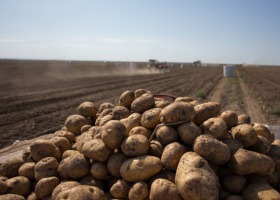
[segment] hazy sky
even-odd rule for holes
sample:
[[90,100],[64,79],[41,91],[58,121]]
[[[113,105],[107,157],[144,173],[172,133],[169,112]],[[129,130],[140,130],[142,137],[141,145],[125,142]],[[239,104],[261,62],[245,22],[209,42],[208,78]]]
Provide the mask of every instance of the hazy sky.
[[0,0],[0,58],[64,59],[79,60],[113,60],[146,61],[150,59],[156,59],[163,61],[191,62],[195,60],[202,60],[202,62],[243,63],[276,64],[280,65],[280,0],[274,0],[135,0],[36,0]]

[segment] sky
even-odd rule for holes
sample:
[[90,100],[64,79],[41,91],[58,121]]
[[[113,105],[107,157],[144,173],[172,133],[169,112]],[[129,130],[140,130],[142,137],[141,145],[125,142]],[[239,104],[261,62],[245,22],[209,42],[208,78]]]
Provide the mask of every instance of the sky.
[[0,58],[35,59],[86,60],[133,61],[147,61],[151,59],[170,62],[192,62],[196,60],[200,60],[205,63],[236,63],[259,64],[280,65],[280,0],[274,0],[134,0],[46,0],[42,1],[34,0],[0,0]]

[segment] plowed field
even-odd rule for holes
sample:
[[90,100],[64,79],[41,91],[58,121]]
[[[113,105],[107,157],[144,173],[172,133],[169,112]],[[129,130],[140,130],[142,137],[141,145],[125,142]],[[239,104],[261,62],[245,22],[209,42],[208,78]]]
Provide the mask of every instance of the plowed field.
[[[245,113],[257,115],[265,110],[265,114],[260,118],[251,116],[253,120],[269,124],[279,124],[279,116],[270,114],[268,106],[272,103],[278,104],[280,91],[279,80],[277,86],[271,86],[275,83],[271,80],[270,73],[274,74],[273,78],[277,79],[279,76],[279,70],[275,69],[271,71],[266,69],[260,68],[258,70],[244,69],[239,70],[241,74],[239,78],[223,78],[222,67],[210,67],[194,68],[190,67],[181,69],[173,67],[170,72],[162,73],[149,73],[141,68],[141,70],[137,70],[129,68],[114,68],[111,66],[98,66],[103,68],[101,69],[97,67],[89,69],[82,67],[83,73],[80,73],[79,64],[84,66],[88,63],[75,63],[75,70],[53,70],[57,67],[62,69],[57,62],[55,67],[51,67],[51,74],[49,69],[50,65],[43,62],[24,63],[25,67],[21,62],[2,62],[0,65],[0,73],[1,77],[0,84],[0,148],[11,144],[16,140],[30,139],[45,134],[54,132],[62,127],[68,115],[76,113],[76,109],[79,104],[84,101],[92,101],[98,105],[104,102],[110,102],[116,104],[121,93],[127,90],[133,90],[141,88],[147,89],[156,94],[170,94],[176,96],[190,96],[196,99],[202,97],[201,101],[214,100],[221,102],[224,108],[223,110],[230,109],[235,110],[238,114]],[[272,98],[266,97],[267,93],[261,93],[262,89],[258,89],[253,82],[260,75],[254,73],[262,73],[261,70],[264,70],[261,81],[264,86],[263,90],[266,90],[265,86],[273,88],[279,93]],[[250,84],[245,81],[244,76],[251,81]],[[251,110],[247,107],[257,104]],[[255,98],[256,95],[262,98]],[[278,75],[274,72],[277,71]]]

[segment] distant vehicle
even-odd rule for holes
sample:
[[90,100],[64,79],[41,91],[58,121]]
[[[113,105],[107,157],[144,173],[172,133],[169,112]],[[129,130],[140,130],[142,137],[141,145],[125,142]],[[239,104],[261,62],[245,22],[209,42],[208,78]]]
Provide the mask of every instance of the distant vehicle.
[[160,62],[154,59],[150,59],[149,62],[149,64],[147,66],[148,69],[153,70],[158,70],[162,72],[168,72],[169,70],[170,65],[166,62]]

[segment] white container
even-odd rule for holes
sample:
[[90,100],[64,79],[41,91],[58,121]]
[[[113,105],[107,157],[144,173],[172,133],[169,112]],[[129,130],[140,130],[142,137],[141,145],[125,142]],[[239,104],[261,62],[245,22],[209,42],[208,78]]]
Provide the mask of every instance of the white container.
[[223,67],[223,71],[224,77],[235,77],[236,75],[235,69],[236,71],[235,66],[230,65],[226,65],[224,66]]

